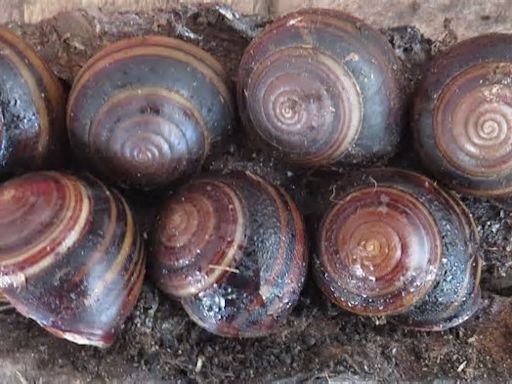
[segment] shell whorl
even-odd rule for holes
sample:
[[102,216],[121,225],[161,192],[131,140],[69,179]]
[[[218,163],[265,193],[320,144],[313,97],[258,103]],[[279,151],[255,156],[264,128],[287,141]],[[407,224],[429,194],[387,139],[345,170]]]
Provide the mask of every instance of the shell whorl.
[[238,71],[238,102],[244,125],[269,149],[286,160],[301,166],[315,167],[336,164],[371,163],[387,156],[394,151],[398,140],[400,111],[399,82],[395,76],[399,63],[389,43],[380,33],[361,21],[341,12],[323,9],[306,9],[285,16],[275,21],[253,40],[243,55]]
[[80,157],[90,162],[95,170],[110,177],[119,184],[148,189],[161,187],[198,171],[211,151],[214,143],[222,139],[231,128],[233,117],[233,109],[227,76],[219,63],[206,52],[190,44],[174,39],[156,36],[148,36],[123,40],[106,47],[89,61],[75,79],[68,106],[68,127],[71,144]]
[[386,315],[401,312],[425,296],[435,280],[441,257],[441,240],[435,221],[425,206],[411,195],[405,192],[386,187],[378,187],[358,190],[350,194],[335,205],[325,218],[321,227],[319,261],[334,290],[330,296],[343,307],[350,311],[361,314]]
[[105,103],[94,120],[89,133],[89,144],[91,152],[97,156],[98,167],[107,157],[113,160],[109,170],[118,176],[115,177],[130,179],[136,174],[137,183],[150,185],[164,175],[167,180],[176,179],[193,169],[199,168],[210,149],[210,140],[205,122],[190,103],[178,94],[154,88],[140,88],[119,92]]
[[143,246],[130,210],[127,204],[119,194],[106,188],[102,183],[91,177],[80,179],[74,176],[53,172],[41,172],[26,175],[9,181],[0,186],[0,288],[6,297],[20,313],[34,320],[52,333],[77,343],[104,347],[112,343],[116,332],[135,304],[142,287],[145,265]]
[[6,29],[0,27],[0,173],[9,173],[41,168],[59,160],[58,155],[62,149],[64,133],[64,114],[62,109],[65,104],[65,98],[64,91],[59,81],[34,49],[19,37]]
[[328,55],[309,47],[287,47],[276,51],[256,66],[249,80],[246,97],[254,103],[254,107],[249,109],[249,114],[257,132],[268,142],[290,154],[291,160],[300,163],[332,163],[339,159],[357,137],[362,123],[362,97],[357,83],[345,66]]
[[[512,85],[509,80],[512,73],[512,65],[504,63],[500,64],[490,63],[471,67],[459,74],[446,85],[437,102],[437,106],[434,112],[434,133],[437,143],[444,157],[456,168],[462,172],[477,176],[491,176],[512,170]],[[495,82],[489,84],[489,77],[503,76],[503,83]]]
[[224,175],[211,175],[192,181],[173,196],[160,216],[152,243],[151,273],[158,286],[172,296],[180,298],[185,309],[194,321],[211,332],[226,336],[258,336],[267,334],[277,328],[296,303],[305,278],[307,255],[303,222],[296,206],[286,193],[263,179],[250,173],[235,172]]
[[184,189],[168,203],[160,218],[154,249],[158,258],[158,269],[164,268],[163,274],[157,272],[159,283],[167,293],[175,297],[188,297],[199,293],[214,285],[227,273],[235,268],[245,246],[245,233],[247,214],[238,194],[228,185],[219,181],[205,179],[197,181]]
[[469,211],[456,197],[445,192],[429,179],[416,173],[399,169],[385,168],[349,173],[331,186],[330,205],[320,225],[314,264],[314,275],[321,289],[332,301],[348,311],[365,315],[387,315],[391,321],[416,329],[442,330],[455,326],[466,320],[477,310],[480,296],[479,283],[481,262],[478,255],[478,231]]
[[510,80],[512,75],[512,34],[489,34],[475,37],[456,44],[434,58],[430,66],[425,72],[415,98],[412,126],[416,148],[424,165],[439,181],[460,192],[480,196],[503,198],[512,193],[512,84]]

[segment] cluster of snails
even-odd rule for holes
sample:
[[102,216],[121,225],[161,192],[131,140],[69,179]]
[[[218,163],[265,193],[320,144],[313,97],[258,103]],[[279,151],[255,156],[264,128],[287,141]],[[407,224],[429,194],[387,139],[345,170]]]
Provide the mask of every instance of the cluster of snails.
[[[50,171],[33,172],[9,179],[0,186],[0,293],[19,311],[54,334],[78,343],[107,347],[137,301],[143,283],[147,253],[149,276],[162,291],[180,301],[194,322],[214,333],[226,336],[261,336],[277,330],[297,303],[306,275],[310,250],[313,275],[326,297],[346,310],[360,315],[386,316],[390,321],[417,329],[444,330],[467,320],[478,308],[480,268],[478,234],[470,213],[458,199],[424,176],[406,170],[364,168],[392,157],[401,137],[405,104],[399,59],[384,36],[358,19],[334,10],[307,9],[284,16],[268,26],[247,48],[240,63],[237,81],[237,102],[245,131],[261,147],[300,169],[358,167],[358,171],[338,173],[325,191],[319,192],[312,234],[307,238],[303,218],[296,204],[285,190],[250,172],[199,173],[206,159],[222,147],[236,123],[234,102],[228,77],[220,63],[202,49],[176,39],[154,36],[131,38],[109,45],[87,62],[75,79],[64,114],[65,97],[62,86],[32,48],[6,30],[0,30],[0,177],[51,168],[66,144],[65,127],[73,153],[95,174],[121,187],[145,190],[173,188],[158,216],[146,250],[128,204],[120,194],[92,176]],[[440,54],[427,70],[416,95],[411,125],[417,153],[432,176],[456,191],[502,199],[512,194],[512,35],[493,34],[463,42]]]

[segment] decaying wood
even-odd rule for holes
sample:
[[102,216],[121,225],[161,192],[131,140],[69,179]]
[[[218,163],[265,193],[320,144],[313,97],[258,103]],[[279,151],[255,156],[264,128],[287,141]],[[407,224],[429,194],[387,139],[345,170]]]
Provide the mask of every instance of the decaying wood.
[[222,1],[208,0],[0,0],[0,23],[8,21],[18,21],[28,23],[33,23],[53,16],[60,12],[82,8],[86,9],[101,8],[104,12],[117,11],[149,11],[153,9],[168,9],[185,4],[224,4],[243,14],[256,14],[273,17],[304,7],[325,7],[342,10],[353,14],[380,28],[386,28],[403,25],[415,25],[427,36],[435,40],[453,40],[490,32],[511,32],[512,7],[509,0],[472,0],[468,1],[452,0],[387,0],[379,1],[357,0],[226,0]]
[[272,10],[272,14],[283,14],[304,7],[313,6],[333,8],[342,10],[360,17],[374,26],[384,28],[402,25],[414,25],[429,37],[435,40],[453,38],[454,33],[459,39],[491,32],[511,32],[510,20],[512,16],[512,8],[509,0],[471,0],[467,1],[453,0],[386,0],[382,1],[324,0],[274,0]]
[[184,4],[214,4],[221,3],[231,7],[240,13],[249,14],[257,14],[268,15],[270,7],[271,0],[226,0],[222,1],[202,0],[185,1],[181,0],[0,0],[0,23],[10,21],[19,21],[27,23],[34,23],[53,16],[60,12],[69,11],[80,8],[88,9],[93,8],[100,8],[106,12],[113,11],[149,11],[155,9],[166,9],[175,8]]

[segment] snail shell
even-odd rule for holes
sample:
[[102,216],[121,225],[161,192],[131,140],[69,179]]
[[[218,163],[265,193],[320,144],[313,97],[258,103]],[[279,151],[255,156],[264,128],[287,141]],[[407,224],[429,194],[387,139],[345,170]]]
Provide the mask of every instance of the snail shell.
[[356,18],[341,12],[323,9],[306,9],[282,17],[265,29],[247,48],[240,63],[238,78],[238,102],[244,124],[276,155],[282,156],[289,161],[307,167],[325,166],[331,164],[354,164],[375,162],[391,156],[395,151],[399,140],[402,103],[400,96],[400,85],[397,77],[399,63],[390,44],[380,33]]
[[234,113],[226,74],[221,64],[206,52],[191,44],[175,39],[157,36],[148,36],[122,40],[103,49],[86,64],[75,80],[70,96],[67,118],[70,141],[75,152],[94,169],[118,184],[146,189],[158,188],[198,171],[216,143],[224,137],[231,127]]
[[500,34],[491,34],[470,39],[457,44],[439,55],[426,72],[415,100],[413,127],[417,149],[424,164],[435,177],[447,185],[459,191],[481,196],[501,197],[512,194],[512,82],[512,35]]
[[307,253],[303,221],[295,204],[287,193],[254,174],[236,172],[230,174],[205,176],[188,184],[169,200],[158,220],[153,236],[150,269],[153,279],[162,290],[173,297],[180,299],[186,311],[197,324],[214,333],[225,336],[263,336],[275,330],[285,319],[298,300],[307,269]]
[[0,27],[0,175],[16,173],[46,167],[57,161],[61,151],[65,136],[64,120],[65,96],[63,89],[59,81],[39,56],[36,51],[18,36],[6,29]]
[[108,189],[97,180],[91,177],[80,179],[74,176],[52,172],[30,173],[0,185],[0,289],[13,306],[23,315],[34,320],[53,334],[76,343],[105,347],[113,342],[115,333],[135,304],[141,290],[145,268],[145,259],[142,245],[131,212],[124,199],[117,193]]
[[479,296],[480,260],[476,253],[478,242],[478,234],[474,223],[469,213],[459,200],[443,191],[428,179],[416,173],[395,169],[375,169],[351,175],[334,185],[333,203],[325,215],[319,228],[318,251],[314,261],[314,273],[319,286],[332,301],[348,311],[364,315],[392,316],[391,320],[413,328],[429,330],[442,330],[459,324],[472,315],[478,307]]

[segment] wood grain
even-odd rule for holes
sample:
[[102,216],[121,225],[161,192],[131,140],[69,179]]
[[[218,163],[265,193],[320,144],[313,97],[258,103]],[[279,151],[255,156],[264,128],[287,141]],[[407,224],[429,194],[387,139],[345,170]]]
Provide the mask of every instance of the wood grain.
[[202,0],[102,0],[0,0],[0,23],[11,21],[18,21],[28,23],[34,23],[53,16],[60,12],[81,8],[87,9],[95,7],[100,8],[106,11],[146,11],[154,9],[162,9],[175,7],[185,4],[209,4],[222,3],[230,6],[239,12],[245,14],[259,14],[268,15],[270,0],[226,0],[222,1]]
[[458,39],[490,32],[511,32],[512,9],[510,0],[384,0],[378,1],[348,0],[272,0],[272,15],[281,15],[301,8],[315,6],[342,10],[359,17],[374,26],[381,28],[404,25],[414,25],[431,38],[435,40],[443,39],[448,34],[455,34]]
[[490,32],[512,32],[512,8],[509,0],[386,0],[370,2],[366,0],[226,0],[222,1],[208,0],[0,0],[0,23],[11,21],[34,23],[53,16],[60,12],[81,8],[100,8],[106,11],[147,11],[153,9],[170,8],[185,4],[209,4],[222,3],[230,6],[242,14],[260,14],[266,16],[278,16],[303,7],[326,7],[343,10],[361,18],[379,28],[383,28],[404,25],[415,25],[426,35],[434,40],[459,39]]

